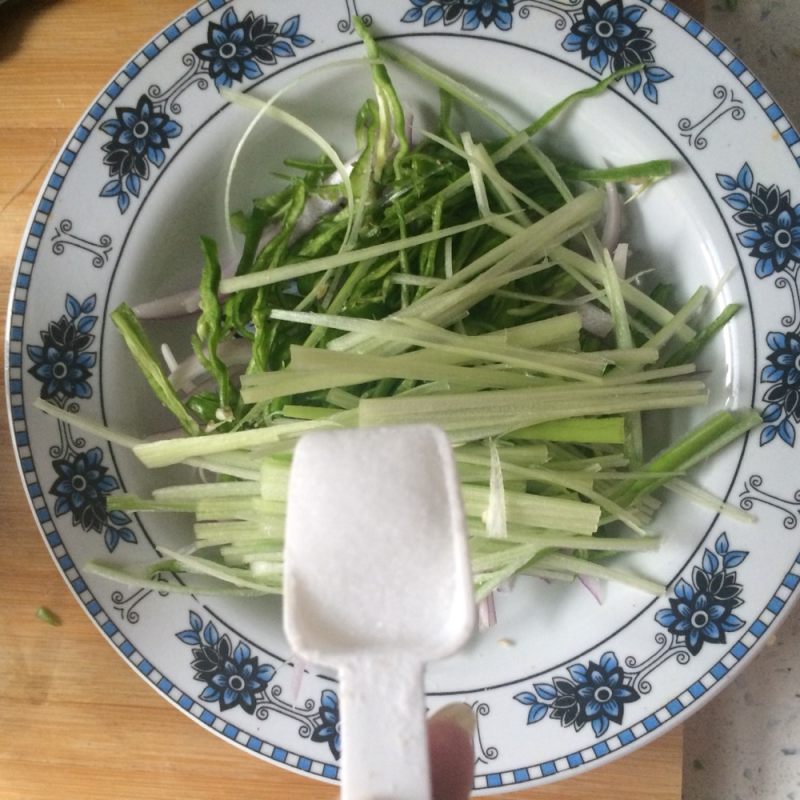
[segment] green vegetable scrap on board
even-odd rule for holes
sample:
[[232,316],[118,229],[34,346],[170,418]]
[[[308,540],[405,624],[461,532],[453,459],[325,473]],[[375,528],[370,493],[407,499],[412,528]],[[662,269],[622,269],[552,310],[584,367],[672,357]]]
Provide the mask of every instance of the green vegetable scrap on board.
[[38,619],[52,626],[61,626],[61,619],[53,612],[49,609],[43,606],[37,608],[35,614]]
[[[215,241],[204,236],[198,314],[184,361],[171,368],[161,359],[135,309],[123,304],[111,316],[151,389],[175,418],[186,435],[146,442],[49,406],[48,411],[131,449],[151,468],[184,463],[217,480],[158,488],[148,497],[114,493],[107,508],[139,512],[166,511],[193,515],[193,541],[182,549],[160,548],[162,558],[144,569],[94,562],[93,571],[134,585],[246,595],[281,592],[285,495],[294,443],[309,430],[425,422],[441,426],[450,435],[461,476],[476,594],[479,601],[518,573],[572,581],[576,576],[615,580],[658,594],[664,587],[620,566],[611,556],[658,548],[651,522],[660,504],[654,492],[664,487],[741,517],[745,515],[682,480],[688,470],[752,428],[760,419],[752,410],[718,412],[659,453],[650,452],[641,415],[705,405],[709,394],[693,363],[700,350],[738,310],[732,305],[708,320],[713,293],[702,287],[682,305],[670,305],[668,285],[647,291],[625,272],[624,246],[615,248],[595,232],[607,207],[669,175],[669,162],[657,161],[595,169],[546,153],[537,144],[537,135],[578,102],[590,102],[620,78],[618,74],[564,99],[525,128],[517,129],[472,89],[395,45],[379,44],[359,25],[375,90],[356,113],[354,159],[347,164],[319,132],[271,103],[228,91],[227,98],[295,131],[320,147],[318,160],[287,158],[285,185],[231,216],[243,243],[234,274],[224,273]],[[405,71],[439,89],[440,113],[433,130],[410,133],[389,69]],[[455,122],[462,107],[480,115],[497,130],[495,137],[479,137]],[[323,209],[309,226],[307,210]]]

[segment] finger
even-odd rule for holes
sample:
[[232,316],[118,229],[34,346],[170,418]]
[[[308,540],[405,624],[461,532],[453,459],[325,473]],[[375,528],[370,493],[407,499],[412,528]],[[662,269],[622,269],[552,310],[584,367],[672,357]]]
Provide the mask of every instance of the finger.
[[474,763],[473,740],[475,725],[475,717],[470,707],[462,703],[456,703],[444,707],[434,714],[428,722],[428,732],[433,800],[464,800],[469,797],[473,781]]

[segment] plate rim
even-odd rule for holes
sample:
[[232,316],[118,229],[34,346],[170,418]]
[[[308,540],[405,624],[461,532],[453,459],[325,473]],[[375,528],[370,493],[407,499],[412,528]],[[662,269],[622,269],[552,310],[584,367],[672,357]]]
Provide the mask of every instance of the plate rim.
[[[151,685],[162,693],[170,702],[192,718],[197,720],[181,702],[185,698],[196,704],[189,695],[183,694],[180,700],[176,700],[169,695],[169,691],[161,685],[164,678],[157,683],[150,677],[151,673],[133,663],[129,655],[124,652],[123,645],[131,645],[107,615],[107,622],[103,623],[97,614],[92,613],[91,607],[92,603],[98,605],[100,612],[106,614],[94,598],[88,604],[80,595],[85,591],[85,584],[76,568],[77,578],[72,580],[67,573],[76,567],[68,556],[59,558],[56,553],[56,547],[64,544],[54,525],[54,533],[48,535],[43,526],[43,521],[34,503],[35,491],[41,489],[38,483],[32,484],[26,480],[20,451],[21,443],[14,425],[20,418],[16,409],[24,408],[20,403],[14,404],[14,399],[22,395],[12,392],[12,371],[15,367],[11,363],[12,343],[21,339],[15,339],[16,331],[14,316],[18,316],[18,302],[15,296],[18,289],[26,288],[21,285],[22,271],[29,251],[33,252],[33,259],[26,261],[33,267],[39,243],[32,247],[27,242],[36,238],[32,233],[37,213],[41,212],[48,188],[56,190],[56,195],[61,182],[68,172],[72,162],[65,164],[64,159],[69,150],[69,146],[74,142],[86,122],[90,119],[94,120],[93,128],[113,103],[116,95],[110,96],[106,106],[101,109],[101,100],[108,93],[108,89],[125,74],[137,58],[145,54],[148,48],[155,47],[159,38],[167,35],[165,31],[177,30],[177,24],[183,21],[189,21],[188,27],[173,39],[168,39],[166,47],[170,45],[188,30],[207,19],[209,15],[232,3],[228,0],[205,0],[179,16],[152,38],[149,43],[135,53],[96,96],[74,127],[56,156],[49,170],[23,229],[22,241],[11,279],[11,287],[5,334],[5,346],[6,358],[4,370],[7,410],[15,461],[25,490],[25,494],[41,535],[45,542],[49,553],[76,600],[104,636],[129,666]],[[702,680],[710,675],[714,679],[710,687],[703,686],[703,691],[691,702],[692,713],[715,695],[726,683],[723,679],[733,668],[737,671],[755,655],[764,643],[766,633],[785,620],[789,610],[796,604],[799,592],[792,590],[788,601],[784,601],[775,594],[772,599],[758,615],[750,627],[754,627],[758,623],[763,625],[763,629],[756,636],[758,646],[747,647],[741,657],[736,657],[736,664],[719,676],[711,674],[721,663],[721,657],[717,663],[694,683],[701,685]],[[709,34],[712,40],[706,47],[717,59],[723,63],[742,86],[760,103],[760,98],[765,96],[772,101],[769,108],[775,108],[780,112],[778,116],[771,116],[767,108],[762,105],[762,109],[792,152],[792,144],[788,140],[786,134],[794,137],[794,143],[800,140],[796,130],[788,119],[780,106],[769,94],[760,82],[713,34]],[[662,14],[688,33],[687,28],[690,24],[698,26],[700,31],[706,32],[706,29],[672,4],[661,0],[639,0],[656,12]],[[607,756],[621,755],[650,740],[655,731],[649,729],[646,734],[635,738],[616,750],[597,758],[597,760],[582,766],[589,767],[597,766],[610,760]],[[478,789],[487,789],[491,791],[516,789],[524,784],[539,785],[547,782],[547,778],[529,779],[509,784],[505,782],[499,786],[491,786],[488,780],[493,775],[487,775],[487,785]],[[684,719],[685,715],[677,714],[658,724],[656,730],[658,734],[665,732]],[[783,604],[780,611],[774,619],[766,623],[761,623],[761,618],[775,600],[779,600]],[[226,732],[214,729],[209,722],[205,725],[227,741],[234,743],[241,749],[248,750],[248,746],[244,745]],[[558,770],[551,777],[555,779],[573,774],[574,767],[563,770]],[[778,126],[778,122],[783,119],[790,126],[782,131]],[[162,52],[162,48],[158,48],[154,56],[148,57],[146,63],[154,59]],[[793,572],[787,572],[778,588],[785,585],[788,578]],[[115,633],[123,637],[124,643],[119,643],[113,639]],[[742,75],[753,77],[750,84],[745,84]],[[197,11],[200,15],[191,22],[188,16]],[[316,777],[335,781],[335,776],[324,775]],[[688,18],[683,26],[677,19],[681,15]],[[738,639],[725,655],[732,654],[735,645],[739,644]],[[727,64],[721,56],[730,56],[732,60]],[[308,771],[294,769],[302,774],[309,775]],[[108,632],[109,623],[114,629],[113,633]],[[58,169],[65,166],[67,168],[59,174]],[[800,565],[800,554],[794,566]],[[323,764],[332,767],[338,771],[335,765]],[[97,116],[93,115],[99,110],[102,112]],[[53,520],[48,516],[48,520],[53,525]],[[760,90],[758,96],[752,92]],[[143,664],[149,665],[145,658]],[[794,161],[800,161],[796,155]],[[21,373],[21,367],[15,368]],[[741,72],[734,71],[741,67]],[[81,140],[81,146],[86,139]],[[80,589],[81,584],[84,590]]]

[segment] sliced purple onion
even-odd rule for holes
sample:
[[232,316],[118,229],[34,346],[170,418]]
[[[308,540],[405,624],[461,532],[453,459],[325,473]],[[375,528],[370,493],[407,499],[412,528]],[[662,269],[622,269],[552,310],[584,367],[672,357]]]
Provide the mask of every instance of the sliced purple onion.
[[582,575],[578,575],[578,580],[589,592],[601,606],[605,600],[605,586],[602,581],[591,576]]
[[490,592],[478,605],[478,627],[480,631],[493,627],[497,622],[496,610],[494,598],[494,592]]

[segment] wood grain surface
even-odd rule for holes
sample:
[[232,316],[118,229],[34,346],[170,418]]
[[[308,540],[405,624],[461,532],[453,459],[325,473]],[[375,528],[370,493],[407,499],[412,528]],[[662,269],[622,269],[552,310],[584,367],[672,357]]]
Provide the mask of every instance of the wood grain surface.
[[[338,789],[266,764],[214,736],[165,701],[122,662],[84,613],[59,576],[36,527],[18,477],[7,426],[0,433],[0,507],[2,511],[0,554],[0,800],[109,800],[187,798],[334,798]],[[42,180],[71,128],[122,62],[186,8],[187,0],[112,0],[23,0],[0,5],[0,307],[5,317],[11,275],[23,230]],[[557,784],[508,794],[508,798],[651,800],[679,800],[681,785],[682,734],[680,728],[626,757]],[[57,628],[35,618],[39,606],[51,608],[62,621]]]

